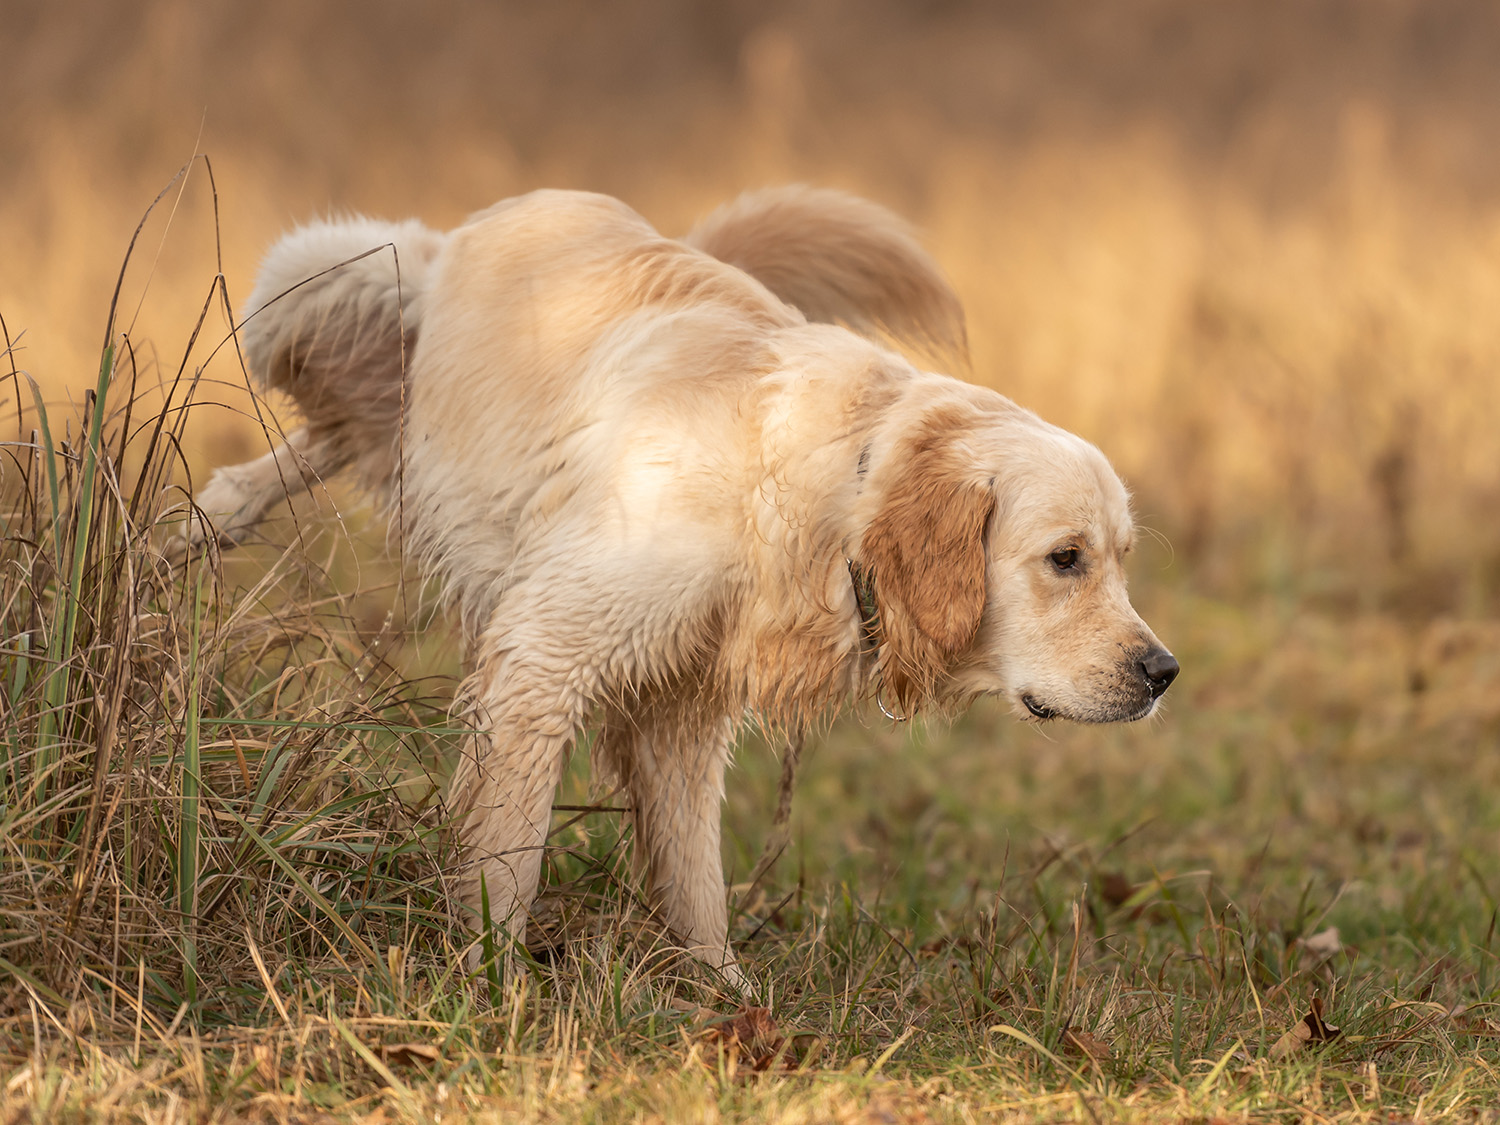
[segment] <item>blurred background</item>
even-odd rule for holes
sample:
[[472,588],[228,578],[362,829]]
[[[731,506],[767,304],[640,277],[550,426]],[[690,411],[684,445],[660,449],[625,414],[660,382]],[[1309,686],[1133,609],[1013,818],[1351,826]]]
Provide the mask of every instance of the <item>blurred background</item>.
[[[917,224],[968,306],[972,374],[1102,447],[1132,487],[1146,535],[1131,567],[1134,601],[1184,664],[1164,721],[1118,729],[1020,726],[986,703],[952,729],[839,723],[820,742],[798,792],[798,881],[906,887],[893,901],[959,903],[1020,854],[1044,868],[1072,845],[1131,874],[1208,871],[1238,900],[1266,895],[1265,922],[1302,915],[1314,872],[1346,935],[1386,933],[1442,950],[1463,928],[1492,934],[1500,877],[1500,124],[1500,6],[1485,0],[809,0],[669,0],[413,3],[408,0],[0,0],[0,308],[16,360],[55,402],[78,401],[95,380],[113,287],[140,215],[185,164],[135,245],[118,304],[143,384],[206,372],[183,447],[194,474],[264,452],[214,289],[219,270],[237,308],[267,244],[300,219],[352,210],[449,226],[499,198],[545,185],[615,193],[672,234],[743,189],[795,180],[848,189],[883,202]],[[359,666],[383,644],[406,674],[455,671],[452,641],[393,602],[383,523],[352,510],[324,530],[309,615],[343,595],[354,630],[330,634]],[[746,872],[764,840],[777,768],[771,755],[742,752],[727,804],[729,870]],[[0,418],[20,415],[31,394],[0,360]],[[272,550],[227,563],[255,600]]]
[[[670,234],[744,188],[796,180],[847,188],[884,202],[919,225],[968,305],[976,377],[1101,445],[1133,487],[1142,521],[1166,542],[1139,569],[1218,597],[1285,597],[1336,614],[1375,612],[1408,623],[1494,615],[1500,592],[1500,8],[1482,0],[1051,0],[1045,3],[950,0],[656,0],[456,3],[181,0],[0,0],[0,307],[19,363],[56,398],[92,384],[111,291],[133,228],[150,200],[195,153],[208,155],[163,202],[134,253],[120,320],[160,376],[176,372],[221,260],[232,301],[248,292],[260,252],[292,222],[345,210],[452,225],[495,199],[543,185],[616,193]],[[190,431],[190,456],[215,464],[256,453],[264,438],[232,411],[201,410]],[[220,354],[209,373],[231,384],[241,376]],[[212,310],[203,339],[221,341],[226,318]]]

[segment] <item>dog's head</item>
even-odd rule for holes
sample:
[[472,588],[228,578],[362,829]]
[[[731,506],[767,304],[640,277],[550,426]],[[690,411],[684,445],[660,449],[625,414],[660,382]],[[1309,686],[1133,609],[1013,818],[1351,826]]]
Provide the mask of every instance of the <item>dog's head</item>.
[[882,471],[879,510],[862,535],[858,563],[872,575],[881,633],[880,675],[888,700],[908,709],[927,701],[954,707],[986,693],[1001,696],[1021,716],[1103,723],[1148,717],[1178,672],[1177,662],[1133,609],[1127,596],[1124,562],[1135,535],[1126,489],[1097,448],[994,395],[992,400],[961,400],[931,409],[892,443]]

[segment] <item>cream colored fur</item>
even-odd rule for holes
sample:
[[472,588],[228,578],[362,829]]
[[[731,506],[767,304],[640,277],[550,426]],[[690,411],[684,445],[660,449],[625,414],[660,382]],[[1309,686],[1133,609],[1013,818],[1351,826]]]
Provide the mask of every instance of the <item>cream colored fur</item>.
[[[482,877],[495,923],[523,940],[556,788],[570,747],[584,726],[596,723],[595,768],[626,786],[654,908],[688,950],[740,980],[729,946],[719,852],[719,809],[732,737],[744,715],[796,727],[853,696],[880,694],[883,707],[957,709],[983,693],[1004,698],[1019,715],[1111,722],[1149,715],[1177,666],[1128,603],[1122,562],[1134,535],[1126,492],[1100,452],[991,391],[919,369],[881,341],[891,337],[964,361],[963,319],[956,298],[903,223],[876,206],[836,193],[794,188],[745,196],[679,242],[663,237],[619,201],[599,195],[545,191],[501,202],[444,236],[413,223],[327,222],[289,233],[267,256],[242,333],[253,372],[298,399],[307,425],[267,458],[218,473],[197,499],[221,542],[241,539],[279,496],[348,466],[387,497],[399,482],[405,534],[463,616],[473,669],[460,700],[476,729],[453,782],[467,851],[466,896],[476,905]],[[873,589],[879,625],[862,616],[855,574]],[[201,517],[187,528],[190,546],[211,533]]]

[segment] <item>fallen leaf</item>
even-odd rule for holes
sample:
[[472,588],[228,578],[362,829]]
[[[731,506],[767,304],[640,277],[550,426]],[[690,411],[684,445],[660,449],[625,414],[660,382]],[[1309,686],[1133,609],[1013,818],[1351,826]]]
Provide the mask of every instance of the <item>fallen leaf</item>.
[[257,1075],[266,1090],[276,1090],[279,1085],[279,1052],[277,1048],[265,1043],[252,1045],[251,1054],[254,1061]]
[[704,1041],[718,1050],[729,1060],[731,1070],[739,1066],[746,1066],[753,1072],[763,1072],[778,1064],[785,1069],[794,1069],[796,1060],[791,1059],[787,1044],[769,1010],[763,1007],[745,1007],[732,1015],[712,1022],[705,1029],[702,1035]]
[[1122,906],[1136,893],[1137,889],[1121,872],[1103,873],[1100,883],[1100,895],[1110,907],[1118,909]]
[[1160,904],[1151,902],[1158,888],[1155,882],[1133,884],[1121,871],[1104,872],[1098,876],[1100,897],[1111,910],[1128,909],[1128,919],[1135,922],[1145,916],[1148,923],[1154,925],[1167,919]]
[[1104,1061],[1112,1058],[1112,1050],[1106,1042],[1084,1029],[1069,1027],[1064,1030],[1062,1038],[1063,1050],[1065,1054],[1080,1055],[1099,1061]]
[[1331,1041],[1340,1034],[1340,1028],[1324,1023],[1322,997],[1314,996],[1311,1002],[1311,1010],[1304,1018],[1279,1038],[1270,1051],[1270,1056],[1276,1059],[1285,1058],[1305,1049]]
[[409,1042],[410,1043],[383,1044],[377,1049],[385,1062],[396,1065],[414,1065],[418,1063],[433,1063],[439,1061],[442,1057],[439,1049],[429,1044]]
[[1327,929],[1301,939],[1301,944],[1306,951],[1320,958],[1326,959],[1335,955],[1342,951],[1343,947],[1338,927],[1328,927]]

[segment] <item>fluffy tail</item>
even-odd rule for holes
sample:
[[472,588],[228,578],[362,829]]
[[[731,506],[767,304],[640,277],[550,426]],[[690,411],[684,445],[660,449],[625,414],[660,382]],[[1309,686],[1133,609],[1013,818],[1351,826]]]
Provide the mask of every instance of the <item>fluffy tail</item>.
[[709,215],[684,238],[684,242],[745,271],[813,321],[840,323],[863,335],[890,338],[930,357],[968,367],[967,339],[962,305],[937,265],[904,221],[879,205],[839,191],[791,186],[747,193]]
[[308,435],[324,452],[319,471],[324,476],[356,463],[365,484],[378,492],[389,486],[397,469],[395,444],[400,425],[404,368],[420,329],[421,311],[433,264],[446,237],[413,220],[396,223],[357,218],[313,223],[292,231],[271,248],[262,264],[242,322],[241,341],[250,370],[262,387],[291,394],[306,418]]

